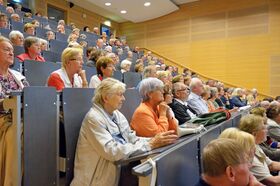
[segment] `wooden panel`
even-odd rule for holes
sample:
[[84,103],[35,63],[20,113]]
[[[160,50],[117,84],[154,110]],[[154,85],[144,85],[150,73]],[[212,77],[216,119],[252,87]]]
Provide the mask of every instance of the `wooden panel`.
[[[99,27],[101,23],[102,24],[108,19],[104,17],[93,12],[91,12],[76,5],[72,8],[69,8],[69,5],[67,1],[63,0],[35,0],[35,9],[45,15],[47,14],[47,4],[49,4],[55,7],[57,7],[66,11],[67,12],[67,16],[66,23],[68,24],[72,22],[76,24],[78,28],[83,29],[84,26],[89,26],[91,29],[96,26]],[[111,21],[111,28],[115,31],[117,35],[119,31],[119,25],[117,22]],[[86,14],[86,18],[82,18],[82,14]]]
[[120,24],[120,32],[124,35],[140,30],[138,35],[131,35],[128,39],[128,43],[139,44],[140,47],[147,47],[165,56],[189,67],[212,78],[216,78],[242,87],[251,88],[255,87],[261,91],[268,94],[273,92],[276,85],[271,85],[269,73],[279,74],[277,68],[271,71],[270,66],[270,60],[271,56],[280,56],[280,0],[213,0],[209,1],[203,0],[180,6],[180,10],[157,19],[137,24],[129,23],[124,23]]
[[270,94],[276,96],[280,95],[280,55],[278,56],[273,56],[271,57],[270,66]]

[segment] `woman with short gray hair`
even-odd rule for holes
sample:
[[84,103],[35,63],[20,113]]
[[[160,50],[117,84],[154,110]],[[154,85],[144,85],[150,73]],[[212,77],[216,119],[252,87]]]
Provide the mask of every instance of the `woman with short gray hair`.
[[124,100],[125,84],[112,78],[107,78],[96,88],[94,97],[93,98],[93,105],[85,117],[82,124],[76,150],[74,173],[74,178],[70,186],[91,185],[104,185],[109,186],[118,185],[120,174],[120,170],[114,162],[127,158],[132,155],[145,152],[174,142],[177,138],[171,131],[159,134],[153,138],[143,138],[136,136],[134,132],[131,130],[128,122],[123,114],[117,109],[120,109]]
[[18,55],[17,57],[21,63],[22,62],[25,60],[33,60],[41,62],[45,62],[45,60],[41,55],[41,45],[40,38],[35,37],[31,36],[30,36],[25,39],[24,44],[25,53]]
[[164,102],[163,91],[164,86],[163,82],[156,78],[146,78],[140,82],[139,91],[142,98],[142,103],[138,107],[133,115],[131,122],[131,127],[135,130],[137,135],[145,137],[151,137],[161,132],[166,132],[164,131],[172,130],[176,131],[177,125],[175,118],[171,115],[169,111],[170,107]]
[[17,30],[14,30],[10,32],[9,37],[10,41],[12,42],[13,46],[23,46],[24,41],[24,37],[22,33],[21,32]]

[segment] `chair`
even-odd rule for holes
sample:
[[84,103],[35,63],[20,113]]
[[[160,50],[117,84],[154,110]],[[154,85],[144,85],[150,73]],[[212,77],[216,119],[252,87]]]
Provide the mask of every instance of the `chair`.
[[57,53],[50,51],[44,51],[43,50],[42,55],[46,61],[54,62],[58,62],[61,61],[61,55]]
[[24,74],[26,78],[30,85],[31,86],[45,86],[48,78],[51,73],[56,70],[62,67],[61,66],[61,65],[55,63],[49,62],[38,62],[30,60],[25,60],[24,63]]
[[122,75],[121,71],[115,71],[113,75],[113,79],[114,78],[122,82],[123,78],[123,73]]
[[90,80],[92,76],[97,74],[97,72],[95,67],[89,67],[85,65],[84,64],[83,68],[86,72],[86,77],[88,82],[90,82]]
[[51,40],[49,41],[50,51],[60,54],[64,51],[63,50],[68,46],[68,43],[66,42],[64,42],[56,40]]
[[57,177],[58,173],[58,104],[56,90],[52,87],[27,87],[23,89],[23,145],[24,149],[23,164],[24,164],[23,169],[23,185],[33,186],[44,185],[58,185],[58,181]]
[[130,124],[130,122],[134,112],[138,106],[139,106],[141,102],[141,98],[137,89],[127,89],[124,94],[125,100],[120,110],[120,112],[122,112]]
[[127,72],[123,73],[123,82],[127,85],[127,89],[128,88],[136,87],[141,80],[141,74],[133,72]]
[[13,30],[17,30],[23,33],[24,31],[24,23],[19,22],[11,21],[11,29]]
[[70,185],[73,178],[74,170],[74,163],[76,147],[82,122],[86,114],[92,106],[91,100],[94,93],[94,89],[72,88],[64,88],[62,94],[62,103],[63,107],[62,107],[64,115],[63,118],[64,124],[63,124],[65,132],[66,150],[66,185]]
[[37,27],[35,33],[36,31],[36,36],[40,38],[46,39],[46,32],[49,30],[46,29]]
[[9,38],[9,35],[12,30],[5,28],[0,28],[0,31],[1,35],[7,38]]
[[60,41],[67,42],[68,36],[68,35],[57,32],[56,33],[56,40]]
[[13,65],[10,66],[10,68],[17,71],[22,73],[22,63],[18,61],[20,60],[16,58],[14,58],[14,62]]
[[14,54],[15,58],[16,56],[21,54],[24,53],[25,53],[24,47],[20,46],[14,46]]

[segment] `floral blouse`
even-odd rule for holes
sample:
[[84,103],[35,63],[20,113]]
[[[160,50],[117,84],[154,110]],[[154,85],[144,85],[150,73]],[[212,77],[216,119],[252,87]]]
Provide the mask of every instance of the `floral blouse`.
[[[6,98],[8,94],[12,91],[21,91],[21,87],[20,87],[11,73],[9,72],[7,76],[0,75],[0,99],[2,99]],[[23,81],[22,79],[22,82],[24,86],[29,86],[28,82],[24,79]]]

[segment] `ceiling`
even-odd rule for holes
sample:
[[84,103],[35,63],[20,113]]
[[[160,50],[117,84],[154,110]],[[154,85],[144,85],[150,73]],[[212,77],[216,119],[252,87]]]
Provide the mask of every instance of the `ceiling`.
[[[67,0],[83,8],[101,15],[119,23],[129,21],[136,23],[145,21],[157,18],[175,11],[179,9],[178,5],[193,2],[199,0],[81,0]],[[152,4],[146,8],[144,5],[145,2],[149,2]],[[128,12],[125,14],[121,14],[120,11],[125,10]],[[111,6],[106,6],[105,3],[109,3],[107,2],[111,3]]]

